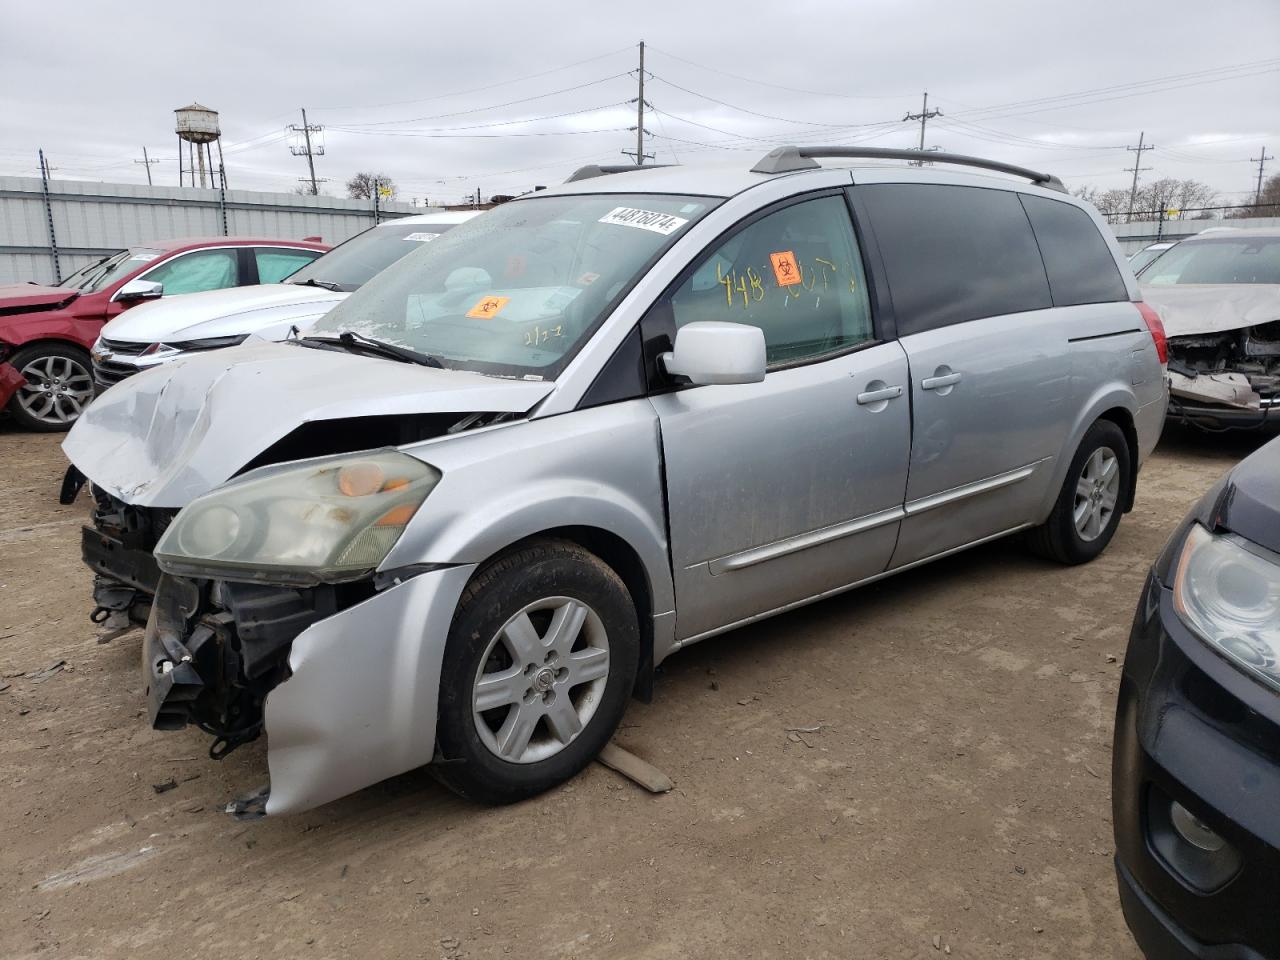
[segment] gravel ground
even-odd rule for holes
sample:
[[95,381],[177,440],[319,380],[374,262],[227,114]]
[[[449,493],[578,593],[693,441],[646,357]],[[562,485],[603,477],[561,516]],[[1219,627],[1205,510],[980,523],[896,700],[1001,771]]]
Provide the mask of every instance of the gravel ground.
[[1109,771],[1113,706],[1128,627],[1147,566],[1190,503],[1260,439],[1170,432],[1142,475],[1137,505],[1106,554],[1088,566],[1065,569],[1031,558],[1016,541],[997,543],[684,650],[665,664],[652,705],[632,704],[617,740],[673,777],[676,790],[654,798],[599,765],[546,796],[509,808],[483,809],[456,798],[418,771],[303,815],[242,825],[220,812],[227,799],[265,781],[265,750],[256,743],[215,764],[199,732],[155,733],[146,724],[138,667],[138,632],[100,646],[88,618],[90,577],[78,560],[78,527],[88,508],[55,503],[64,463],[56,438],[0,430],[0,695],[0,957],[542,957],[1137,958],[1117,905],[1111,862]]

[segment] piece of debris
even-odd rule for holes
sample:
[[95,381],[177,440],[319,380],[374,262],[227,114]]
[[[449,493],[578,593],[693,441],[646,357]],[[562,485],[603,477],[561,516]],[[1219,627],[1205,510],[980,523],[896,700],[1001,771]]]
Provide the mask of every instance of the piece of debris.
[[455,950],[460,946],[460,942],[458,938],[454,937],[445,937],[440,940],[440,946],[447,950]]
[[165,762],[181,762],[194,761],[200,758],[194,756],[186,756],[182,757],[165,758]]
[[406,885],[414,883],[416,878],[410,877],[403,877],[402,880],[403,884],[407,884]]
[[52,677],[66,668],[67,664],[65,660],[60,660],[50,666],[41,670],[25,674],[25,678],[34,683],[41,683]]
[[1100,779],[1100,776],[1087,762],[1084,766],[1085,770],[1092,776],[1097,779]]
[[38,921],[44,920],[46,918],[50,915],[52,909],[44,909],[37,914],[35,918]]
[[801,743],[812,750],[815,745],[810,742],[798,732],[792,731],[787,734],[788,741],[794,743]]
[[1105,662],[1109,663],[1113,663],[1117,662],[1117,657],[1113,654],[1107,654],[1105,657]]
[[760,699],[758,695],[753,694],[749,697],[740,699],[737,701],[738,705],[745,706]]
[[3,692],[11,687],[11,683],[5,682],[0,683],[0,692]]
[[184,812],[193,813],[201,812],[204,808],[204,804],[199,801],[194,800],[184,803],[178,808]]
[[269,798],[270,788],[268,783],[250,793],[229,802],[224,811],[238,821],[250,821],[260,819],[266,816],[266,805]]
[[296,899],[301,896],[301,891],[298,891],[285,896],[281,898],[281,902],[287,902],[292,901]]
[[156,784],[152,784],[152,788],[156,794],[162,794],[174,789],[178,786],[177,780],[172,777],[166,781]]
[[941,935],[935,934],[932,939],[932,945],[935,950],[940,950],[942,945],[941,942]]
[[628,778],[652,793],[664,793],[673,789],[674,783],[669,777],[647,762],[613,743],[608,743],[600,752],[596,759],[604,765]]
[[1020,865],[1014,865],[1014,872],[1021,876],[1026,874],[1026,868]]
[[831,726],[830,724],[820,723],[813,726],[785,728],[787,732],[802,733],[816,733],[827,727]]

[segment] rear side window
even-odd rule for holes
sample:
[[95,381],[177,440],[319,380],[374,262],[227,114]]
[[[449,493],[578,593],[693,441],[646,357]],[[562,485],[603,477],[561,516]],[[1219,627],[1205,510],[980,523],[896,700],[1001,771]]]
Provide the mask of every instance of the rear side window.
[[1109,249],[1089,215],[1078,207],[1051,199],[1022,195],[1021,200],[1034,230],[1047,273],[1054,306],[1062,306],[1128,300],[1126,287]]
[[278,283],[319,256],[321,251],[308,251],[284,248],[261,247],[254,249],[260,284]]
[[1029,221],[1016,193],[1002,190],[930,184],[868,184],[854,188],[864,202],[878,240],[889,282],[899,336],[904,336],[974,319],[1051,307],[1052,302],[1044,268]]

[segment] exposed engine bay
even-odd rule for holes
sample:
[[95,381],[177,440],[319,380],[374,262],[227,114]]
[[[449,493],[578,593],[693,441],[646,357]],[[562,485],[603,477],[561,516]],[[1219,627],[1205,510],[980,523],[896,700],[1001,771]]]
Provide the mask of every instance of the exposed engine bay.
[[1168,341],[1171,411],[1176,416],[1181,408],[1186,416],[1194,416],[1188,408],[1197,408],[1203,405],[1220,406],[1258,413],[1260,421],[1275,416],[1280,420],[1280,362],[1280,320],[1255,326],[1220,332],[1170,337]]

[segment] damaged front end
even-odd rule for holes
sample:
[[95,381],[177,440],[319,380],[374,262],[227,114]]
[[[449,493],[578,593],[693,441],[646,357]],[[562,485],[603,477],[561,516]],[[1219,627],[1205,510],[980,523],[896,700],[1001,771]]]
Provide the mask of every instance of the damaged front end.
[[1270,422],[1280,424],[1280,319],[1251,327],[1169,337],[1170,416],[1196,425],[1221,428],[1263,426]]

